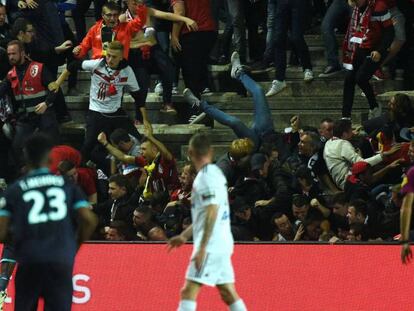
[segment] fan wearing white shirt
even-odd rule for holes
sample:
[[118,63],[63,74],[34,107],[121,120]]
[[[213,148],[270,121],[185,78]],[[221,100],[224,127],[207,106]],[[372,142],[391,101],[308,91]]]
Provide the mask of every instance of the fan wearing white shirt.
[[323,155],[328,169],[331,176],[336,185],[341,189],[344,189],[346,179],[350,172],[352,165],[357,162],[362,161],[366,162],[372,166],[382,163],[384,159],[393,154],[401,148],[401,145],[396,145],[388,151],[380,153],[368,158],[364,159],[361,157],[349,141],[353,135],[352,124],[350,120],[342,119],[334,122],[333,131],[333,137],[326,142]]
[[68,65],[67,68],[56,81],[56,87],[60,87],[64,80],[68,77],[70,73],[82,68],[84,70],[91,72],[91,83],[90,92],[89,109],[86,120],[86,131],[85,140],[82,149],[82,153],[84,160],[89,160],[91,152],[97,143],[96,138],[100,132],[104,132],[109,135],[112,131],[118,128],[123,128],[131,135],[139,139],[140,137],[132,121],[121,107],[124,92],[129,92],[135,101],[136,107],[136,114],[138,111],[142,112],[144,124],[149,125],[146,112],[145,106],[139,104],[138,97],[139,87],[135,75],[131,68],[123,58],[123,45],[118,41],[112,41],[108,46],[105,58],[93,60],[76,61]]
[[220,168],[212,163],[213,153],[209,137],[204,134],[196,134],[190,140],[188,154],[198,173],[194,181],[191,198],[192,208],[191,212],[192,220],[192,225],[179,235],[169,241],[169,249],[181,246],[192,236],[194,241],[193,254],[187,271],[185,285],[181,292],[181,300],[177,311],[196,311],[196,300],[202,286],[205,285],[217,287],[222,298],[231,311],[247,311],[246,306],[237,294],[234,284],[234,273],[231,261],[233,250],[233,238],[230,225],[230,212],[228,198],[227,182]]

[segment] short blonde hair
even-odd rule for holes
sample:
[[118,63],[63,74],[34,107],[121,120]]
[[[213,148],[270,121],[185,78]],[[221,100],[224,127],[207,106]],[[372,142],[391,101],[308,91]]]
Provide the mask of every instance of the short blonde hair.
[[241,139],[237,139],[232,142],[229,149],[229,154],[233,159],[238,160],[254,152],[254,144],[252,140],[248,138],[243,138]]
[[113,41],[109,43],[108,44],[107,49],[116,50],[122,51],[122,52],[124,51],[124,47],[121,42],[117,41]]

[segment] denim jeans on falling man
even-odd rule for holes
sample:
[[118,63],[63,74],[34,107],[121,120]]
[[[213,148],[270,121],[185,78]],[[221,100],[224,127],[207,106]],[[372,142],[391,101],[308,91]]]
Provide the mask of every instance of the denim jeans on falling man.
[[252,125],[250,128],[237,117],[229,115],[215,107],[210,105],[204,100],[201,103],[201,108],[208,116],[222,124],[231,128],[238,138],[250,138],[254,143],[257,150],[260,146],[262,137],[270,133],[274,132],[274,128],[270,110],[263,90],[257,83],[246,74],[242,73],[238,78],[242,83],[248,92],[252,93],[255,111]]

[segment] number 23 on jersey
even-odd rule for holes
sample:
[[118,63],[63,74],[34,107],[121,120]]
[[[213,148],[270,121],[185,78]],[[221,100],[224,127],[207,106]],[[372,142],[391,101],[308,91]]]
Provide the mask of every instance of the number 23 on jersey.
[[[32,206],[28,214],[28,224],[37,224],[44,223],[50,221],[58,221],[63,219],[66,217],[67,213],[66,195],[64,189],[56,187],[53,187],[46,190],[45,194],[40,191],[36,190],[32,190],[27,192],[23,194],[23,200],[27,203],[31,203]],[[47,199],[50,209],[48,212],[44,211],[46,201]]]

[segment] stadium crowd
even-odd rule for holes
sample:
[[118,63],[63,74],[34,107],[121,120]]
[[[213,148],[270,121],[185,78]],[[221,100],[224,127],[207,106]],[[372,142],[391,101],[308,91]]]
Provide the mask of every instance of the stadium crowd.
[[[399,93],[393,96],[383,113],[369,79],[392,79],[402,69],[406,88],[413,89],[414,55],[413,29],[414,2],[410,0],[171,0],[128,0],[124,3],[93,0],[96,23],[87,31],[85,20],[91,1],[8,0],[0,6],[0,175],[2,189],[25,171],[23,145],[25,138],[36,130],[51,135],[56,144],[51,153],[50,170],[71,179],[83,190],[100,221],[93,239],[115,241],[163,241],[179,233],[191,224],[191,196],[192,184],[197,173],[191,164],[180,166],[169,148],[154,136],[145,106],[152,74],[157,73],[159,80],[154,90],[163,98],[162,113],[178,114],[171,97],[178,92],[178,80],[180,69],[186,89],[183,94],[188,106],[188,123],[200,123],[206,118],[213,119],[231,128],[238,137],[216,162],[227,178],[234,239],[240,241],[361,241],[398,239],[401,207],[405,186],[414,173],[410,168],[414,161],[414,106],[409,96]],[[322,119],[318,126],[303,124],[300,115],[292,116],[290,127],[283,133],[275,130],[267,99],[286,88],[286,69],[289,64],[302,66],[304,82],[315,80],[309,49],[304,38],[305,29],[320,27],[325,47],[326,67],[318,78],[329,79],[345,70],[342,116],[340,120]],[[251,96],[255,110],[253,127],[249,128],[238,119],[225,113],[200,97],[209,91],[208,64],[231,64],[231,77],[239,82]],[[71,121],[64,95],[78,95],[77,76],[79,70],[91,72],[91,86],[85,138],[80,149],[61,144],[59,125]],[[352,123],[351,114],[356,84],[362,90],[369,105],[369,119],[358,126]],[[275,77],[269,90],[265,90],[251,78],[250,73],[266,71],[275,66]],[[133,120],[122,109],[123,95],[127,92],[132,96],[136,108]],[[337,32],[345,34],[342,61],[338,54]],[[144,124],[145,134],[136,130],[136,124]],[[76,29],[71,29],[67,21],[70,15]],[[224,29],[218,37],[218,23],[224,24]],[[68,87],[64,94],[61,87],[66,78]],[[286,54],[287,49],[293,50],[288,63]],[[63,65],[66,69],[58,76],[58,68]]]

